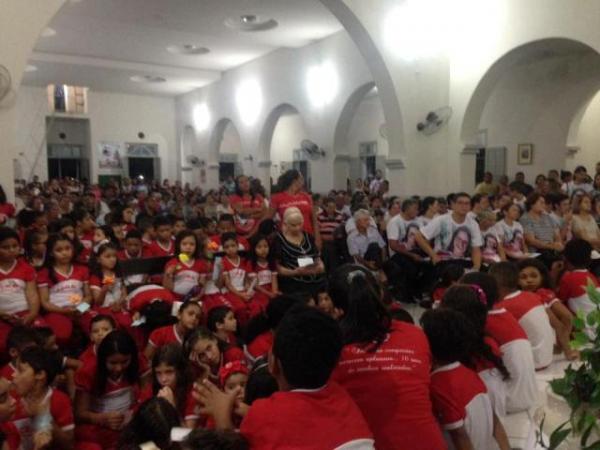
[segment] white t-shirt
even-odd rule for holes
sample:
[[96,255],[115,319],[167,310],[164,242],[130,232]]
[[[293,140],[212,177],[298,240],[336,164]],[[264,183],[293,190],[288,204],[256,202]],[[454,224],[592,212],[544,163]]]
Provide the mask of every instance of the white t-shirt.
[[474,220],[468,217],[461,223],[455,222],[450,211],[449,213],[436,217],[427,225],[419,230],[427,240],[434,240],[434,251],[450,259],[457,259],[470,258],[471,250],[474,247],[481,247],[483,243],[481,234],[478,223]]
[[512,225],[508,225],[503,219],[495,225],[496,233],[506,249],[511,252],[516,253],[523,253],[524,247],[524,231],[522,225],[518,222],[514,221]]
[[[411,251],[417,247],[415,236],[420,227],[417,219],[411,220],[407,220],[400,214],[398,214],[389,221],[386,228],[388,241],[395,240],[399,242],[407,251]],[[396,253],[389,247],[390,255],[391,257]]]
[[482,257],[484,262],[489,263],[500,262],[500,257],[498,249],[501,244],[500,238],[495,228],[496,227],[491,227],[484,232],[482,231],[483,246],[482,249]]

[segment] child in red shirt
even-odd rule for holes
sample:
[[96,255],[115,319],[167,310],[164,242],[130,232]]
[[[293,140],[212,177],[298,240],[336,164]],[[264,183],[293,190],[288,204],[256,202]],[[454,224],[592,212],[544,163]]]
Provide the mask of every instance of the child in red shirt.
[[509,262],[502,262],[494,265],[490,268],[490,274],[495,278],[498,285],[499,296],[502,300],[497,304],[496,308],[504,308],[512,314],[525,331],[532,347],[536,370],[542,369],[552,364],[554,343],[556,339],[555,333],[551,326],[548,313],[539,296],[533,293],[519,290],[518,282],[519,274],[516,264]]
[[250,313],[252,317],[264,310],[268,304],[270,300],[281,294],[278,287],[278,283],[277,274],[274,262],[270,253],[270,249],[268,241],[265,236],[257,235],[251,242],[251,255],[250,257],[252,270],[251,277],[253,281],[255,293],[253,300],[251,304],[254,308]]
[[180,299],[189,293],[192,289],[205,284],[207,275],[210,271],[210,266],[205,260],[201,258],[201,246],[196,236],[192,231],[184,230],[178,234],[175,243],[175,257],[168,262],[165,267],[165,274],[163,278],[163,286],[171,291]]
[[116,323],[113,317],[109,315],[104,315],[100,314],[93,317],[90,322],[90,326],[89,335],[91,343],[81,355],[78,356],[83,366],[91,364],[96,364],[97,350],[99,345],[106,335],[116,329]]
[[6,342],[6,348],[10,360],[0,371],[0,378],[3,378],[9,381],[12,381],[17,367],[17,363],[20,355],[25,349],[38,346],[40,341],[39,337],[35,330],[35,329],[21,325],[14,327],[9,331]]
[[549,272],[545,265],[538,259],[525,259],[518,262],[519,272],[519,286],[524,291],[533,292],[540,296],[546,307],[550,320],[550,322],[556,333],[558,344],[568,360],[572,360],[578,357],[578,352],[570,348],[570,338],[573,327],[572,325],[573,315],[569,310],[557,297],[556,293],[551,289]]
[[219,371],[226,363],[238,360],[244,361],[244,355],[240,348],[221,341],[212,333],[207,329],[203,327],[197,327],[186,339],[184,345],[184,350],[186,357],[191,363],[192,370],[194,371],[194,379],[209,377],[216,382]]
[[82,263],[87,263],[91,255],[94,243],[94,233],[96,226],[94,219],[90,213],[84,209],[74,210],[71,216],[74,222],[74,227],[75,235],[83,248],[77,256],[78,261]]
[[237,345],[236,344],[237,321],[230,307],[224,306],[221,306],[211,309],[207,316],[206,324],[208,329],[218,337],[218,339],[229,344]]
[[48,240],[48,250],[46,256],[45,268],[39,273],[37,281],[40,295],[41,304],[46,312],[44,319],[55,335],[58,343],[61,347],[68,343],[72,333],[74,320],[78,320],[81,315],[85,313],[82,307],[91,303],[91,296],[89,288],[89,273],[87,267],[75,263],[74,248],[72,243],[67,236],[58,234],[51,234]]
[[[360,411],[348,393],[329,378],[341,353],[342,341],[339,329],[334,320],[313,308],[301,307],[290,312],[280,323],[275,340],[271,370],[281,390],[267,398],[253,401],[241,424],[240,432],[248,440],[250,449],[270,450],[289,448],[333,449],[352,445],[362,449],[373,449],[373,436]],[[197,397],[214,417],[218,429],[234,429],[231,419],[233,402],[227,397],[234,395],[223,393],[213,384],[206,381],[197,389]],[[228,399],[224,401],[214,401],[223,397]]]
[[192,301],[185,301],[179,308],[177,315],[177,323],[173,325],[169,325],[158,328],[152,331],[148,340],[148,344],[144,352],[147,359],[152,360],[154,354],[157,349],[168,344],[175,343],[183,345],[185,338],[199,325],[202,312],[200,304]]
[[0,226],[0,353],[4,353],[6,349],[6,342],[7,336],[13,326],[20,324],[26,325],[41,324],[38,317],[40,302],[36,285],[36,271],[23,259],[18,257],[21,249],[18,235],[14,230]]
[[156,235],[156,239],[151,242],[146,248],[145,257],[164,257],[173,255],[175,252],[174,238],[172,232],[172,224],[170,219],[165,216],[159,216],[154,219],[154,228]]
[[76,442],[89,442],[100,445],[103,449],[115,449],[121,431],[129,421],[138,402],[140,391],[147,379],[148,372],[146,360],[139,355],[134,340],[127,332],[117,330],[108,334],[99,345],[96,362],[84,365],[76,374],[75,379],[77,390],[74,405],[75,415],[77,419],[76,434]]
[[573,239],[566,244],[564,254],[567,266],[567,270],[561,278],[559,283],[558,296],[560,300],[567,304],[572,313],[576,314],[580,311],[586,314],[595,309],[596,307],[590,299],[586,291],[587,286],[591,283],[597,288],[600,286],[598,279],[588,270],[592,262],[591,257],[592,247],[587,241],[580,239]]
[[53,448],[73,448],[74,440],[74,419],[69,397],[62,392],[51,387],[54,380],[60,369],[60,359],[55,352],[49,352],[41,348],[33,347],[23,351],[20,356],[13,382],[17,399],[17,409],[12,421],[20,433],[22,448],[33,448],[35,443],[44,442]]
[[444,429],[449,434],[451,446],[458,450],[499,448],[503,450],[511,450],[503,425],[494,412],[491,401],[484,384],[475,372],[464,366],[461,362],[469,359],[469,344],[474,338],[470,325],[464,316],[457,311],[446,308],[427,311],[421,319],[423,329],[428,338],[434,360],[434,368],[431,379],[431,394],[434,410]]
[[251,310],[250,304],[253,300],[254,294],[254,288],[249,276],[252,270],[248,261],[239,256],[237,236],[233,233],[225,233],[221,237],[223,248],[225,254],[222,261],[223,272],[222,273],[223,283],[228,292],[226,296],[233,307],[234,313],[241,325],[246,324]]

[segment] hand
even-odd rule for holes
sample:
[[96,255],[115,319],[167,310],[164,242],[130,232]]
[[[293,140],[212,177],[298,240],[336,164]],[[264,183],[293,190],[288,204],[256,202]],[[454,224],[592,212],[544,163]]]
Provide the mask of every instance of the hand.
[[177,267],[175,266],[169,266],[165,271],[165,275],[172,276],[174,273]]
[[69,316],[73,315],[76,315],[78,311],[77,310],[75,306],[70,306],[61,308],[60,314],[64,314]]
[[52,441],[52,432],[49,430],[43,430],[35,433],[33,437],[34,450],[40,450],[49,446]]
[[161,388],[157,395],[157,397],[163,398],[169,402],[169,403],[175,407],[176,407],[176,403],[174,394],[171,388],[167,386],[166,386],[162,388]]
[[234,412],[237,416],[241,417],[245,417],[249,410],[250,406],[245,403],[240,401],[241,402],[236,402],[234,409]]
[[434,253],[431,257],[431,261],[433,265],[434,265],[438,264],[441,260],[441,258],[438,254]]
[[103,421],[105,426],[113,430],[119,430],[123,427],[125,418],[124,414],[119,412],[109,412],[104,414]]
[[239,393],[239,388],[228,394],[220,390],[216,385],[206,379],[201,383],[195,383],[192,393],[195,400],[201,405],[200,410],[201,413],[213,416],[217,424],[223,420],[230,421],[231,415],[233,410],[236,397]]
[[301,276],[308,275],[307,267],[296,267],[298,268],[294,269],[294,274],[297,276]]
[[114,303],[113,304],[111,307],[112,312],[113,312],[117,313],[122,311],[124,306],[124,301],[118,301]]
[[19,319],[23,325],[28,326],[32,324],[36,319],[36,315],[30,314],[28,314],[22,318],[17,318],[15,319]]
[[19,325],[22,320],[22,319],[13,315],[5,314],[0,314],[0,319],[12,325]]

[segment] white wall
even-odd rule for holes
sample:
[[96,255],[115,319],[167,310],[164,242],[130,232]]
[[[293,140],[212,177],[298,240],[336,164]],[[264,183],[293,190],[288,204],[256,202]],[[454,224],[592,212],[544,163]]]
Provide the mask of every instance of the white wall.
[[579,132],[575,144],[580,147],[580,151],[572,158],[568,159],[567,168],[572,171],[577,165],[583,165],[587,167],[589,173],[593,173],[596,164],[600,159],[600,90],[593,98],[585,111],[579,128]]
[[220,146],[219,150],[221,154],[239,155],[241,147],[241,142],[239,134],[232,122],[229,122],[226,127],[223,133],[223,137]]
[[348,148],[346,153],[355,158],[358,157],[360,143],[368,142],[377,141],[377,151],[379,156],[388,156],[388,141],[382,137],[379,131],[380,127],[385,121],[380,100],[378,96],[369,96],[362,101],[357,110],[351,123],[347,139],[347,144]]
[[[140,96],[88,91],[88,114],[80,117],[86,117],[90,120],[91,142],[91,179],[95,181],[101,172],[97,167],[97,145],[103,141],[129,143],[145,142],[158,144],[161,161],[161,177],[175,179],[179,176],[178,160],[176,146],[174,100],[169,98]],[[19,91],[16,106],[17,119],[19,124],[16,137],[19,160],[24,177],[31,173],[39,175],[41,179],[47,179],[47,155],[45,139],[45,118],[49,113],[46,89],[42,88],[23,86]],[[139,131],[146,135],[143,141],[138,138]],[[37,159],[37,164],[32,168]]]
[[275,127],[273,134],[270,153],[271,167],[271,176],[275,182],[283,171],[282,162],[288,163],[293,161],[293,151],[300,148],[300,144],[302,140],[307,138],[307,134],[302,117],[298,114],[287,114],[280,117]]

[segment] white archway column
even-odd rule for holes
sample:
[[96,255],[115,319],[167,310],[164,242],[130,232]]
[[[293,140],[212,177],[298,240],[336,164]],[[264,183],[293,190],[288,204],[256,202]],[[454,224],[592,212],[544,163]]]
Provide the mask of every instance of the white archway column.
[[[0,7],[0,64],[6,67],[11,75],[13,92],[10,96],[18,95],[18,91],[27,61],[36,42],[42,30],[61,7],[66,0],[2,0]],[[14,97],[5,99],[0,110],[0,153],[3,157],[3,164],[0,164],[0,182],[3,186],[9,200],[14,200],[14,171],[13,160],[18,152],[15,139],[16,131],[16,104]]]

